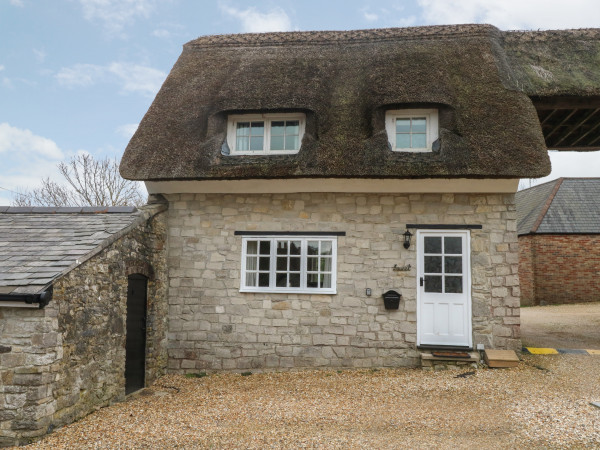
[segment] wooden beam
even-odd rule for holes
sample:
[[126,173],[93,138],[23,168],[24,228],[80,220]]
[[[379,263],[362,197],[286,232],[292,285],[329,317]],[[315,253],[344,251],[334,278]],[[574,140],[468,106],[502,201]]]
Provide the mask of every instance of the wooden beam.
[[[558,110],[557,109],[553,109],[543,120],[541,123],[542,127]],[[538,112],[539,114],[539,111]]]
[[558,146],[568,137],[572,134],[584,124],[593,116],[599,111],[600,111],[599,107],[591,112],[581,120],[578,122],[573,124],[570,130],[555,142],[554,146]]
[[586,137],[591,133],[600,127],[600,120],[598,123],[572,143],[571,145],[574,146],[580,142],[580,141]]
[[548,147],[550,147],[549,142],[549,137],[553,134],[561,127],[578,111],[577,109],[573,109],[559,124],[555,126],[553,130],[545,136],[546,143]]

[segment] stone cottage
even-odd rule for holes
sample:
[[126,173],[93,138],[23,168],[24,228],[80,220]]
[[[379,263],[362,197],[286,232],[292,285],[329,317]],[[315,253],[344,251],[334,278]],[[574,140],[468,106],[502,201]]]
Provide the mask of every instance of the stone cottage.
[[101,407],[124,398],[127,393],[142,387],[164,373],[166,362],[166,263],[164,258],[165,224],[159,213],[165,208],[155,204],[139,211],[129,207],[95,208],[30,208],[0,207],[0,446],[25,444],[57,427],[78,419]]
[[521,305],[541,305],[600,301],[600,178],[559,178],[559,179],[520,191],[516,195],[519,243],[519,271],[521,286]]
[[[598,30],[535,32],[502,32],[488,24],[397,29],[251,34],[202,37],[187,44],[126,150],[120,167],[124,178],[144,181],[150,193],[163,195],[168,202],[169,330],[168,369],[173,372],[328,367],[414,366],[432,349],[470,350],[476,348],[519,349],[519,296],[517,227],[514,197],[520,177],[542,177],[550,172],[546,138],[562,149],[595,145],[587,127],[598,125],[598,117],[589,115],[597,107],[600,82],[589,66],[599,58]],[[385,309],[384,294],[393,309]]]
[[0,418],[0,444],[23,443],[144,386],[164,372],[185,373],[207,370],[259,370],[325,367],[417,366],[430,363],[434,350],[465,352],[478,348],[519,349],[519,282],[515,195],[519,178],[543,177],[551,171],[546,148],[594,149],[598,139],[600,100],[599,30],[503,32],[486,24],[395,29],[204,36],[185,45],[183,51],[124,153],[120,171],[125,178],[145,181],[154,203],[140,210],[6,210],[0,214]]

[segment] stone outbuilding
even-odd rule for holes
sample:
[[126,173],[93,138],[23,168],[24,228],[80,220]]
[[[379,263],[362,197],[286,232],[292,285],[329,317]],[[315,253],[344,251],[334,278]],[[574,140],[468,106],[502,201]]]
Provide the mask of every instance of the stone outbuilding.
[[600,178],[561,178],[517,192],[516,196],[519,243],[519,272],[521,284],[521,305],[526,306],[600,301]]
[[0,208],[0,446],[27,443],[57,427],[72,422],[98,408],[125,398],[125,393],[138,389],[162,374],[166,365],[166,262],[164,258],[165,235],[164,205],[152,205],[139,210],[129,207],[93,208]]

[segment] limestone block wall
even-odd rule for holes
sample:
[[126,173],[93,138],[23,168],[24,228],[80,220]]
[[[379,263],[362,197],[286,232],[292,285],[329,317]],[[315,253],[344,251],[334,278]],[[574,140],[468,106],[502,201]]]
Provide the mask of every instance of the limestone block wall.
[[[516,217],[513,195],[392,194],[264,194],[244,195],[188,194],[169,195],[168,242],[169,286],[169,370],[182,373],[207,369],[216,370],[271,369],[310,367],[337,367],[416,366],[419,355],[416,346],[416,254],[414,242],[407,251],[401,245],[406,223],[435,224],[481,224],[483,229],[471,231],[473,344],[482,343],[488,348],[519,349],[519,292]],[[338,238],[337,295],[239,293],[242,238],[235,231],[342,231],[347,234]],[[389,289],[399,290],[403,296],[399,311],[385,311],[381,294]],[[412,266],[409,272],[394,271],[393,266]],[[365,288],[372,288],[372,297],[365,296]]]
[[167,355],[166,330],[166,256],[165,252],[166,218],[164,213],[136,227],[55,282],[53,300],[43,309],[0,308],[0,445],[24,444],[58,427],[78,419],[101,407],[124,398],[125,336],[127,287],[129,274],[141,272],[150,276],[148,284],[147,363],[146,374],[148,383],[164,373]]

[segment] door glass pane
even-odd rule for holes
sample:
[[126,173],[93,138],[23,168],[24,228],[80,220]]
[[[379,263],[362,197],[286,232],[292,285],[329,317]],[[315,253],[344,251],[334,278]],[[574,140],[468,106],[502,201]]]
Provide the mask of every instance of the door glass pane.
[[300,274],[298,273],[293,273],[289,274],[289,287],[300,287]]
[[462,273],[462,256],[445,256],[444,261],[444,273],[453,273],[458,274]]
[[427,236],[425,237],[424,238],[424,252],[427,253],[442,253],[441,248],[441,237],[435,236],[437,237]]
[[427,273],[442,273],[442,256],[424,256],[424,271]]
[[262,287],[268,287],[269,285],[269,273],[259,273],[259,286]]
[[428,275],[424,277],[425,279],[425,284],[424,288],[425,292],[437,293],[441,293],[442,291],[442,276],[436,276]]
[[308,255],[318,255],[318,241],[308,241],[307,244],[307,249]]
[[444,237],[444,253],[449,254],[462,254],[462,237]]
[[318,274],[313,274],[315,273],[311,274],[308,274],[307,277],[307,287],[312,288],[317,288],[318,286]]
[[462,285],[462,276],[446,276],[445,279],[445,292],[448,293],[461,293],[463,292]]
[[331,275],[329,274],[322,274],[321,277],[321,288],[331,288]]
[[426,140],[426,135],[424,134],[413,134],[412,137],[412,143],[411,148],[417,148],[415,149],[425,148],[427,147]]

